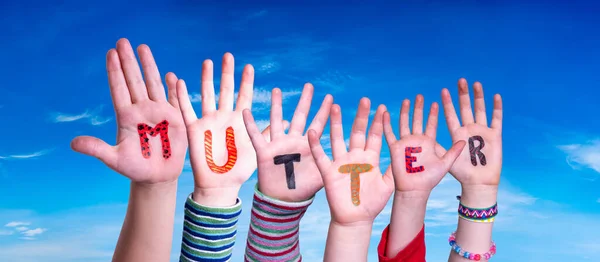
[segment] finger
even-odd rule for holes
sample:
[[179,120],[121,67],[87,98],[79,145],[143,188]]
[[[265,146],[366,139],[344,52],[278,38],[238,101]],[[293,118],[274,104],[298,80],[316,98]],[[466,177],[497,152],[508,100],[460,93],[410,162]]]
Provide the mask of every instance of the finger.
[[333,102],[333,98],[331,95],[327,94],[323,100],[321,106],[319,110],[314,117],[308,129],[311,129],[316,131],[319,138],[322,134],[329,116],[330,112]]
[[400,114],[400,138],[410,135],[411,133],[409,125],[409,119],[410,101],[409,99],[405,99],[402,104]]
[[444,109],[444,113],[446,121],[448,128],[451,133],[455,130],[461,127],[460,123],[456,114],[455,108],[454,108],[450,94],[448,90],[449,89],[444,88],[442,91],[442,102]]
[[305,84],[299,101],[295,111],[291,122],[291,126],[288,134],[298,135],[302,135],[306,126],[306,122],[310,108],[314,91],[314,87],[309,83]]
[[343,133],[342,118],[340,105],[334,104],[331,109],[330,118],[330,137],[332,153],[334,160],[348,152],[345,143]]
[[457,142],[443,155],[442,160],[443,161],[446,172],[444,172],[442,176],[446,174],[450,169],[458,157],[461,153],[466,143],[465,141],[461,140]]
[[115,49],[111,49],[107,52],[107,56],[106,67],[108,76],[108,80],[114,107],[116,112],[118,109],[131,104],[131,98],[119,59],[118,53]]
[[222,64],[222,73],[220,85],[219,100],[218,102],[219,110],[229,111],[233,111],[234,89],[235,84],[234,77],[234,56],[230,53],[226,53],[223,57]]
[[382,143],[383,123],[383,115],[387,110],[386,105],[379,105],[379,106],[374,117],[374,119],[369,131],[366,143],[365,149],[374,151],[379,154],[381,150]]
[[467,125],[473,123],[474,123],[473,114],[470,101],[469,90],[467,82],[464,78],[460,78],[458,83],[459,97],[459,102],[460,112],[462,123],[463,125]]
[[251,109],[252,105],[253,94],[254,72],[254,68],[249,64],[244,67],[240,87],[236,104],[236,110],[241,111],[245,109]]
[[475,82],[473,86],[474,92],[474,101],[475,119],[476,123],[487,127],[487,121],[485,105],[483,89],[481,83],[477,82]]
[[[261,133],[263,137],[264,137],[267,142],[271,142],[271,137],[270,126],[269,124]],[[285,120],[283,122],[283,127],[285,131],[288,127],[289,129],[289,122]]]
[[143,70],[149,98],[154,101],[162,101],[166,100],[165,92],[161,77],[157,66],[154,58],[150,49],[147,45],[143,44],[138,47],[137,51],[142,65]]
[[186,126],[188,126],[194,122],[197,118],[193,108],[190,100],[185,82],[181,79],[179,79],[176,84],[177,92],[177,96],[179,101],[180,109],[184,121]]
[[317,135],[316,131],[312,130],[308,130],[308,139],[312,155],[319,170],[323,177],[325,172],[331,163],[331,161],[325,153],[320,143],[320,139]]
[[202,116],[205,116],[215,111],[216,111],[216,102],[214,89],[213,70],[213,62],[208,59],[203,62],[202,66],[201,81],[201,96],[202,112]]
[[423,96],[419,94],[416,98],[414,107],[413,112],[413,117],[412,134],[422,134],[423,132],[423,114],[424,102],[424,98]]
[[138,63],[130,43],[127,39],[123,38],[117,42],[117,50],[119,58],[129,90],[132,102],[135,103],[148,99],[148,93],[140,71]]
[[246,127],[247,132],[255,149],[258,152],[260,148],[261,149],[266,147],[267,143],[267,142],[261,133],[256,124],[250,109],[246,109],[242,112],[243,116],[243,120]]
[[117,166],[118,156],[116,149],[108,144],[102,140],[94,137],[86,136],[79,136],[71,141],[71,148],[75,151],[86,155],[95,157],[97,158],[108,166],[114,168]]
[[282,123],[283,119],[282,112],[282,94],[280,88],[275,88],[272,90],[271,105],[270,117],[271,129],[271,138],[274,140],[285,135],[284,130]]
[[178,109],[179,109],[179,103],[177,95],[177,83],[178,79],[176,75],[174,73],[170,72],[168,73],[167,73],[165,77],[168,90],[168,102],[174,107]]
[[439,107],[437,103],[438,102],[433,102],[430,108],[427,125],[425,131],[425,135],[433,139],[434,141],[436,138],[438,121]]
[[493,116],[491,124],[491,128],[496,129],[500,131],[502,131],[502,121],[503,117],[502,100],[501,96],[497,93],[494,97],[494,103]]
[[383,128],[387,143],[388,143],[388,146],[391,146],[395,141],[396,143],[397,139],[394,133],[393,129],[391,125],[391,119],[390,114],[389,112],[385,112],[383,116]]
[[370,100],[364,96],[360,101],[359,104],[354,122],[352,128],[350,136],[350,144],[349,146],[350,150],[356,149],[365,150],[366,136],[365,138],[370,112]]

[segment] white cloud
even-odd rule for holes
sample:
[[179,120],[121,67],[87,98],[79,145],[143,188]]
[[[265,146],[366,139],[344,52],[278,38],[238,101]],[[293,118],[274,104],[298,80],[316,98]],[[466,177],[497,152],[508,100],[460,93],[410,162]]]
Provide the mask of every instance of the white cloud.
[[100,112],[104,106],[100,106],[96,108],[89,111],[89,109],[82,113],[78,114],[69,114],[57,112],[51,114],[50,117],[53,122],[57,123],[68,122],[72,122],[82,120],[88,120],[91,125],[102,125],[108,123],[113,118],[106,118],[99,115]]
[[27,230],[22,232],[22,234],[28,237],[31,237],[42,234],[43,233],[48,230],[44,228],[36,228],[34,229]]
[[[38,214],[33,211],[7,210],[0,210],[0,219],[8,220],[12,217],[18,216],[28,220],[20,221],[44,221],[44,226],[22,231],[17,238],[0,238],[0,261],[13,261],[17,258],[21,261],[66,261],[108,261],[112,257],[126,210],[126,203],[117,205],[104,205],[79,208],[54,212],[50,214]],[[13,227],[25,226],[32,223],[14,221],[9,224]],[[39,237],[47,234],[47,237]]]
[[201,94],[199,93],[192,93],[188,95],[191,102],[192,103],[197,103],[201,102]]
[[575,170],[579,170],[583,167],[589,168],[599,173],[600,173],[600,140],[595,140],[587,143],[581,144],[576,144],[562,145],[557,147],[567,154],[566,162]]
[[29,229],[28,227],[22,226],[20,227],[16,227],[15,230],[18,231],[25,231]]
[[54,116],[54,121],[57,122],[71,122],[86,118],[88,118],[92,115],[87,111],[84,111],[86,112],[76,115],[64,114],[60,113],[56,113]]
[[321,139],[320,137],[320,142],[324,150],[328,150],[331,149],[331,145],[330,136],[329,134],[322,134]]
[[[264,88],[256,88],[253,93],[253,107],[260,109],[270,108],[271,102],[271,90]],[[282,103],[285,105],[288,100],[293,97],[301,95],[301,90],[282,90]]]
[[259,119],[260,120],[256,120],[255,122],[260,131],[263,131],[266,127],[270,125],[270,121],[269,120]]
[[38,151],[33,153],[27,154],[10,155],[4,156],[0,156],[0,159],[11,160],[21,159],[25,159],[36,158],[47,154],[52,150],[41,150],[43,151]]
[[101,117],[95,116],[90,119],[90,124],[95,125],[93,126],[101,125],[105,124],[112,120],[112,118],[106,118],[102,119]]
[[257,72],[266,73],[268,74],[273,73],[279,70],[280,69],[280,65],[277,62],[271,61],[267,62],[266,62],[257,66],[256,69]]
[[356,82],[356,78],[344,72],[338,71],[328,71],[318,77],[312,82],[316,88],[322,89],[326,89],[330,93],[335,93],[343,90],[351,83]]
[[11,235],[15,232],[12,231],[6,230],[0,230],[0,236]]
[[11,222],[10,222],[5,225],[5,227],[12,227],[27,226],[31,224],[32,223],[27,222],[15,221]]

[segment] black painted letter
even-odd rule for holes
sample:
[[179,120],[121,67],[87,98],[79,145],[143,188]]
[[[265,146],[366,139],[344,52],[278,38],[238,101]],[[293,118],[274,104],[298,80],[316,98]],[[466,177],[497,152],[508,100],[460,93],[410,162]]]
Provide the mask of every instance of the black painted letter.
[[294,154],[279,155],[274,157],[274,164],[277,165],[284,164],[285,166],[287,185],[289,189],[295,189],[295,182],[294,169],[293,162],[299,162],[302,156],[298,153]]
[[[479,158],[480,162],[482,166],[485,166],[487,162],[486,161],[485,155],[481,152],[481,149],[485,146],[485,142],[481,136],[473,136],[468,139],[469,144],[470,158],[473,166],[477,166],[477,161],[476,154]],[[474,140],[480,141],[479,142],[479,144],[476,148],[474,145]]]

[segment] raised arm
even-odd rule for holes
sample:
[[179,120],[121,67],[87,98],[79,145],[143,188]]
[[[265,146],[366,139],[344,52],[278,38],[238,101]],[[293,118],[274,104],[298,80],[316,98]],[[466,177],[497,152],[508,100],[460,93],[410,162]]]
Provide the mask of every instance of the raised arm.
[[427,124],[423,133],[423,116],[424,100],[423,96],[417,95],[413,115],[412,132],[409,123],[410,99],[403,100],[400,116],[400,140],[397,140],[390,123],[390,115],[387,111],[384,116],[384,131],[391,154],[391,165],[387,172],[393,172],[395,184],[395,191],[390,225],[382,237],[379,252],[380,261],[425,261],[424,222],[427,201],[432,190],[449,170],[465,145],[465,141],[459,141],[446,153],[436,141],[436,133],[439,109],[437,103],[432,103]]
[[184,126],[175,94],[176,75],[167,74],[168,102],[156,64],[148,46],[142,45],[138,47],[138,52],[145,75],[143,79],[131,45],[125,38],[117,41],[117,48],[109,50],[107,57],[107,67],[109,83],[117,122],[117,145],[111,146],[97,138],[85,136],[75,138],[71,145],[75,151],[98,158],[113,170],[131,179],[130,195],[127,212],[112,261],[168,261],[170,257],[177,185],[177,179],[183,168],[187,145]]
[[[282,117],[282,94],[278,88],[273,89],[271,103],[271,141],[266,141],[259,131],[249,110],[244,110],[244,118],[248,132],[257,153],[258,167],[258,182],[255,193],[251,215],[250,227],[248,234],[245,257],[246,261],[299,261],[303,258],[300,253],[299,234],[299,228],[300,220],[312,201],[314,196],[323,186],[322,178],[312,156],[307,136],[304,132],[314,90],[312,84],[306,84],[293,117],[289,131],[285,134]],[[324,99],[319,110],[308,128],[318,132],[316,136],[320,137],[326,123],[333,100],[328,94]]]
[[462,121],[462,126],[458,119],[448,89],[442,89],[442,98],[447,124],[453,141],[463,140],[468,142],[468,146],[463,151],[449,172],[461,183],[462,191],[460,200],[458,226],[456,233],[448,239],[452,246],[449,261],[454,262],[473,260],[486,261],[495,253],[495,246],[492,242],[492,231],[494,219],[498,210],[496,204],[498,187],[502,165],[502,103],[500,95],[494,95],[494,101],[493,118],[488,128],[482,85],[478,81],[473,85],[475,118],[472,111],[468,85],[465,79],[460,79],[458,83],[460,109]]
[[236,237],[238,217],[241,212],[241,200],[237,197],[240,187],[256,169],[256,154],[243,122],[242,113],[243,109],[250,109],[252,104],[254,73],[252,66],[248,65],[244,68],[235,110],[234,109],[234,58],[229,52],[223,56],[221,83],[218,102],[219,108],[216,108],[212,61],[206,60],[202,67],[202,116],[198,119],[191,103],[185,83],[181,79],[177,85],[177,93],[190,144],[190,159],[194,176],[194,191],[186,201],[184,228],[180,261],[230,261]]
[[322,176],[331,213],[331,218],[324,257],[324,261],[366,261],[373,222],[376,216],[383,210],[393,191],[394,184],[391,172],[383,176],[379,167],[379,160],[382,141],[382,133],[383,127],[382,120],[385,106],[379,105],[373,123],[366,138],[370,109],[370,102],[368,98],[363,98],[360,102],[350,137],[350,151],[347,151],[343,136],[341,110],[338,105],[334,105],[331,110],[330,138],[334,161],[332,163],[323,150],[316,132],[312,130],[309,131],[309,140],[314,158]]

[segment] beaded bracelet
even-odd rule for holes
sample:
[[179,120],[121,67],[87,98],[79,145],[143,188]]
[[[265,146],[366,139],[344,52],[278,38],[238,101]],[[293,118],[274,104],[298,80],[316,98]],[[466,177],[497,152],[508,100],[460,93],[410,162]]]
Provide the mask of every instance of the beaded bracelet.
[[[459,202],[458,213],[461,218],[471,221],[476,222],[482,222],[487,223],[494,222],[494,217],[498,214],[498,210],[497,203],[492,206],[488,208],[479,209],[473,208],[468,207]],[[457,196],[457,200],[461,200],[461,196]]]
[[483,258],[487,260],[489,260],[492,256],[496,254],[496,245],[492,240],[491,242],[491,246],[489,251],[485,253],[481,254],[477,254],[465,251],[456,243],[456,232],[453,232],[450,236],[448,240],[449,244],[452,248],[452,250],[460,256],[470,260],[479,261]]

